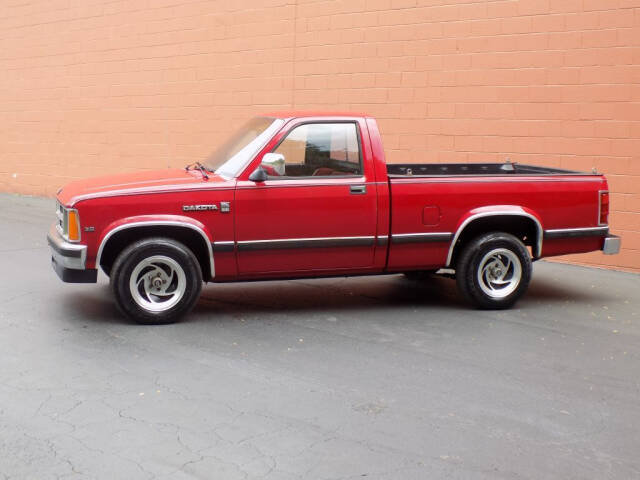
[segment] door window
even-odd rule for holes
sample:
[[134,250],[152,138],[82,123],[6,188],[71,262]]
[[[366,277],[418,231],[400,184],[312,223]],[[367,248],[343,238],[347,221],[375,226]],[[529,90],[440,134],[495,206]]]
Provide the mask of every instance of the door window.
[[317,124],[304,124],[294,128],[278,146],[273,152],[284,155],[285,161],[285,177],[316,177],[339,176],[359,176],[363,175],[359,137],[356,123],[319,123]]

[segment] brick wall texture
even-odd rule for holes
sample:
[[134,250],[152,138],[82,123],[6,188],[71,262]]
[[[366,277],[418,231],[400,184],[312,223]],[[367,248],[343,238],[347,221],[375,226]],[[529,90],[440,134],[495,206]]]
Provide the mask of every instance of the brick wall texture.
[[640,0],[344,0],[340,1],[272,0],[198,1],[190,0],[2,0],[0,7],[0,191],[53,195],[57,188],[75,178],[125,171],[183,165],[205,157],[231,128],[254,114],[273,109],[332,109],[366,111],[379,119],[389,162],[457,162],[514,161],[584,170],[594,167],[608,175],[612,194],[612,230],[624,237],[620,256],[582,255],[568,260],[640,271]]

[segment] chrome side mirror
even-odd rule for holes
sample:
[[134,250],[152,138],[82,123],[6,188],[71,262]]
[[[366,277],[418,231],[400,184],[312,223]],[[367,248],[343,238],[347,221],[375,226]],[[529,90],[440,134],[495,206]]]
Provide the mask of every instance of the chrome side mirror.
[[260,165],[269,175],[284,176],[285,174],[285,159],[284,155],[276,153],[266,153],[263,157]]

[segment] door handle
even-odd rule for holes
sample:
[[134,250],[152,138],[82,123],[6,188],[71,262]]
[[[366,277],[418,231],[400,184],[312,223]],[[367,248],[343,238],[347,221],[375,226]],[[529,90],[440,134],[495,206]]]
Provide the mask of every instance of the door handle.
[[366,194],[366,185],[351,185],[350,188],[350,194],[355,194],[353,195],[360,194]]

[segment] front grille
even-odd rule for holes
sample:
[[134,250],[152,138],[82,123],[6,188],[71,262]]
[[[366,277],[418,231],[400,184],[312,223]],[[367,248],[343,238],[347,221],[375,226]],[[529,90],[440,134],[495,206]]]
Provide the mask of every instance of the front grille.
[[59,232],[62,236],[66,238],[68,234],[68,224],[67,226],[68,217],[67,212],[63,205],[58,201],[56,201],[56,210],[57,220],[56,227]]

